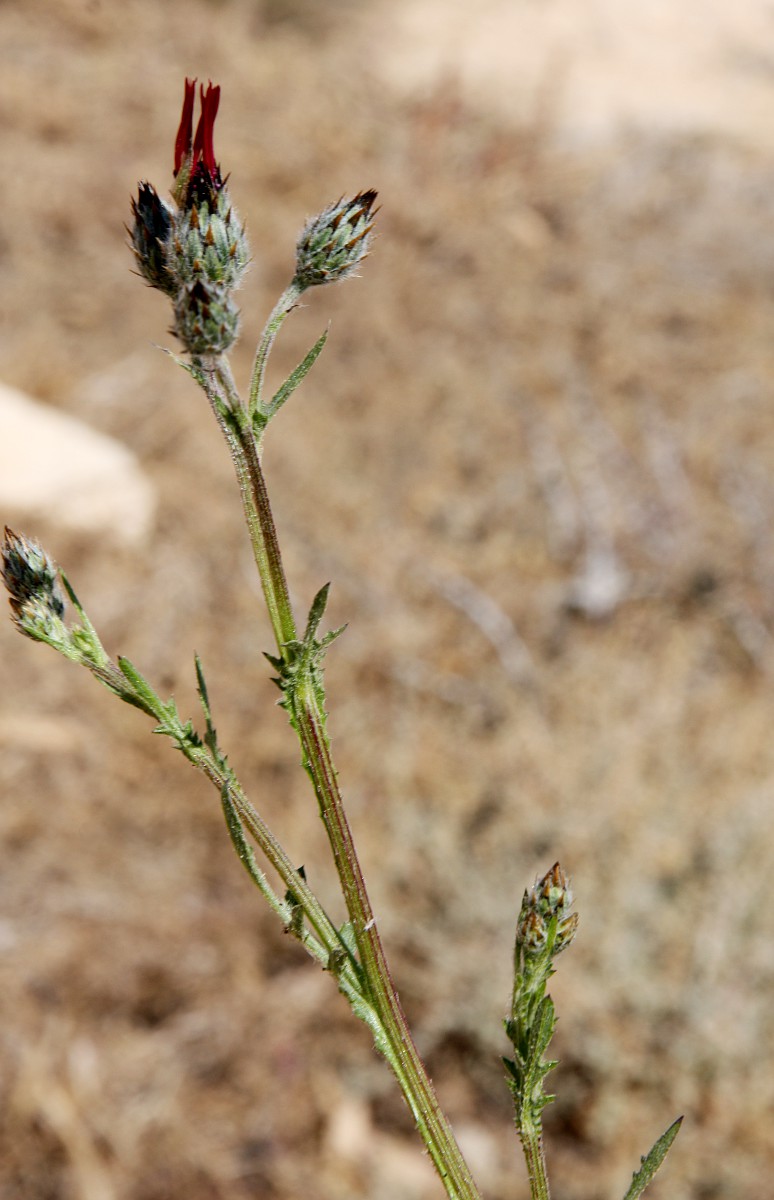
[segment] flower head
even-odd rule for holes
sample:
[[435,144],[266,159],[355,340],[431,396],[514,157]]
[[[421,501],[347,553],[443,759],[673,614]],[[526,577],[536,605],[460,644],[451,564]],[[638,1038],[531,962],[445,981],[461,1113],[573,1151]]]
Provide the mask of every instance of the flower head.
[[21,632],[36,640],[48,640],[66,632],[62,621],[65,606],[56,566],[37,542],[22,535],[17,535],[6,526],[4,540],[0,554],[0,573],[7,589],[14,622]]
[[336,281],[354,273],[368,251],[375,212],[373,208],[377,194],[374,190],[366,190],[349,199],[341,199],[307,223],[297,243],[295,284],[303,289]]
[[166,293],[173,300],[174,332],[192,355],[220,354],[229,348],[238,334],[239,313],[231,297],[249,263],[249,249],[243,225],[232,204],[214,152],[214,125],[220,102],[220,87],[211,83],[199,87],[201,113],[194,131],[194,114],[197,80],[186,78],[182,111],[174,144],[174,207],[167,204],[149,183],[140,183],[137,198],[132,201],[134,221],[130,234],[141,274],[154,287]]
[[170,295],[175,295],[177,283],[167,266],[167,246],[171,232],[174,213],[148,182],[140,182],[137,199],[132,198],[133,227],[129,231],[132,241],[132,245],[140,272],[151,286]]

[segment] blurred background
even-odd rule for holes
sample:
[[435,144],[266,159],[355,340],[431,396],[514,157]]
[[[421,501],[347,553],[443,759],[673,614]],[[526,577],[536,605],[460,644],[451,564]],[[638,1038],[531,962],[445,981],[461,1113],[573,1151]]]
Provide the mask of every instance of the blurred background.
[[[558,858],[573,877],[582,924],[552,986],[559,1011],[557,1101],[545,1114],[553,1189],[564,1200],[620,1198],[641,1155],[679,1112],[687,1119],[652,1200],[740,1200],[772,1190],[774,918],[766,896],[774,868],[774,411],[774,9],[764,0],[675,5],[648,0],[390,0],[123,0],[5,0],[0,6],[0,107],[4,153],[0,255],[1,416],[0,516],[42,541],[66,570],[111,653],[124,653],[194,716],[193,649],[203,657],[221,739],[254,801],[335,912],[340,912],[323,832],[261,652],[271,647],[227,455],[201,394],[155,343],[172,346],[166,300],[135,278],[123,228],[138,179],[168,188],[185,74],[223,85],[215,148],[254,247],[234,368],[244,385],[259,327],[291,273],[295,236],[306,218],[342,194],[373,186],[380,192],[379,236],[360,279],[312,295],[283,331],[271,369],[280,380],[330,321],[331,339],[317,368],[270,430],[265,460],[294,600],[304,612],[318,586],[332,580],[331,624],[350,623],[327,661],[332,736],[364,868],[403,999],[445,1105],[488,1200],[525,1200],[528,1193],[501,1066],[514,925],[523,889]],[[429,1200],[442,1194],[388,1073],[332,984],[277,927],[232,855],[215,794],[130,710],[3,620],[0,630],[0,1092],[1,1200]]]

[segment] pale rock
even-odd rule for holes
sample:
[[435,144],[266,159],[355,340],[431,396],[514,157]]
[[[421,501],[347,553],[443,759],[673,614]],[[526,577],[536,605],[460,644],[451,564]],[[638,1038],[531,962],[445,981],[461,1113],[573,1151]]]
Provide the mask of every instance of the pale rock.
[[129,546],[141,543],[151,528],[156,506],[156,491],[128,448],[111,438],[7,385],[0,384],[0,517],[11,526],[35,525],[36,520],[86,534],[110,534],[110,538]]

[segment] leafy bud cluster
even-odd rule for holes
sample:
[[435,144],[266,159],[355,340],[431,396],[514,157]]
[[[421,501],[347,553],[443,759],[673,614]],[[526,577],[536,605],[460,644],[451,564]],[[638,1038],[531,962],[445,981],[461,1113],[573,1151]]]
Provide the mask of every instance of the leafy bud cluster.
[[241,280],[249,260],[249,249],[243,224],[233,208],[213,151],[213,127],[220,97],[220,87],[201,88],[201,115],[195,136],[192,129],[196,81],[186,80],[183,111],[175,145],[175,207],[163,200],[149,183],[140,183],[137,198],[132,203],[134,222],[131,233],[132,245],[140,272],[150,285],[173,299],[174,331],[191,355],[221,354],[233,344],[238,334],[239,314],[231,295]]

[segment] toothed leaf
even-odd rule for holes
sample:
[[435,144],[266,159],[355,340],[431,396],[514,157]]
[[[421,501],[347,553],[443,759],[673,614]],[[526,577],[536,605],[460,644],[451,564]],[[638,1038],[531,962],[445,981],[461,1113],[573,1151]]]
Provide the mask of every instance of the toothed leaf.
[[656,1142],[647,1155],[642,1158],[640,1168],[633,1176],[632,1183],[622,1200],[637,1200],[653,1179],[663,1162],[680,1129],[683,1119],[681,1115],[661,1136]]

